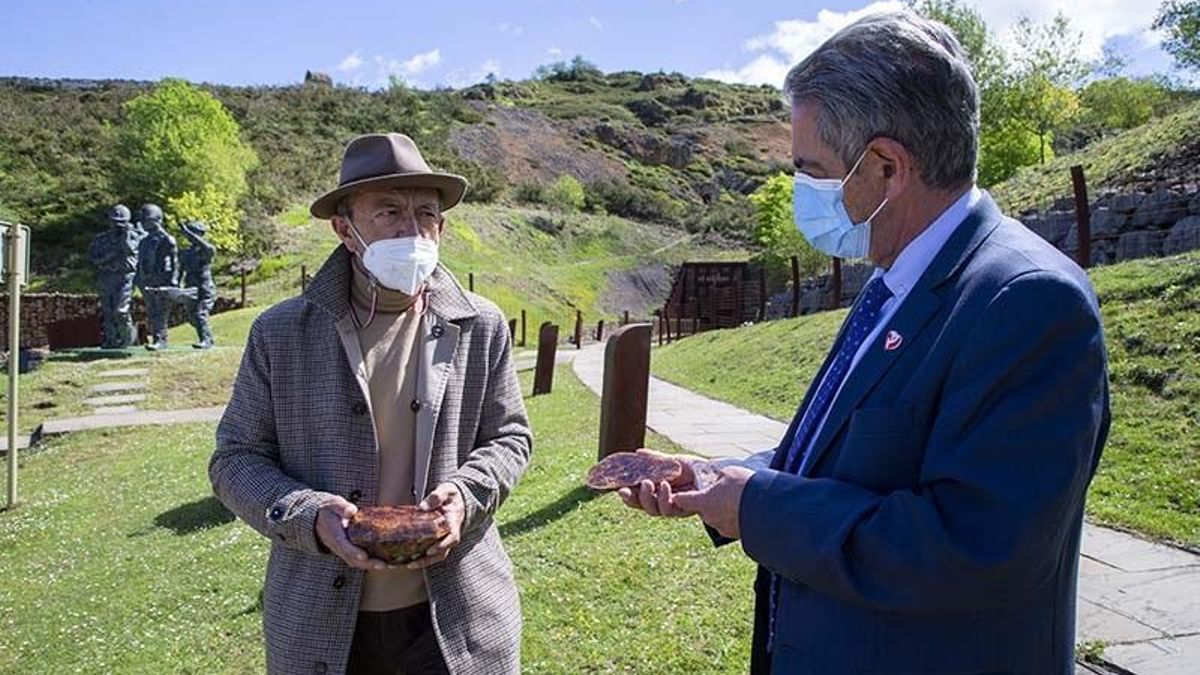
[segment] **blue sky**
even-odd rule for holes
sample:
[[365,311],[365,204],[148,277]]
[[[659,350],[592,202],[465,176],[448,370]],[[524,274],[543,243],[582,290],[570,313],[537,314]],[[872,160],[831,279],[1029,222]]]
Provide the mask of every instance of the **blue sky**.
[[[298,81],[307,68],[328,72],[339,82],[372,87],[386,83],[389,75],[399,75],[415,86],[461,86],[481,80],[488,72],[515,79],[526,78],[537,65],[582,55],[605,70],[675,71],[739,82],[779,84],[786,69],[839,28],[865,12],[900,5],[898,1],[869,2],[842,0],[811,2],[700,0],[538,0],[433,2],[367,1],[322,2],[135,0],[43,0],[39,2],[0,0],[0,75],[155,80],[165,76],[230,84],[284,84]],[[1084,49],[1097,55],[1103,44],[1115,46],[1129,57],[1131,73],[1165,72],[1171,65],[1150,28],[1155,0],[977,0],[973,3],[1001,36],[1023,13],[1041,20],[1062,9],[1085,34]]]

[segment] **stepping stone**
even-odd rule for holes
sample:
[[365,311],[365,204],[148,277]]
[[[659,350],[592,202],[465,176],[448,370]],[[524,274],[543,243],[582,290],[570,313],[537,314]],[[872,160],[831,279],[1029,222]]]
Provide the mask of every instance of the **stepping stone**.
[[91,386],[88,390],[90,394],[107,394],[116,392],[141,390],[145,389],[147,385],[144,381],[119,381],[117,382],[107,382]]
[[[18,451],[27,449],[30,445],[30,437],[25,435],[18,435],[17,440],[17,447]],[[0,434],[0,454],[7,454],[8,444],[7,433]]]
[[145,394],[126,394],[124,395],[116,395],[98,396],[83,400],[85,404],[92,407],[98,407],[120,405],[125,405],[135,403],[139,403],[146,400]]
[[93,413],[97,415],[124,414],[137,412],[138,408],[135,406],[102,406],[94,408]]
[[224,405],[216,407],[167,411],[140,410],[132,412],[109,415],[95,415],[46,421],[41,428],[42,436],[52,436],[67,433],[92,429],[135,426],[213,422],[219,421],[225,409]]
[[119,369],[115,370],[110,370],[102,371],[98,373],[100,377],[111,378],[131,378],[144,377],[148,375],[148,369]]

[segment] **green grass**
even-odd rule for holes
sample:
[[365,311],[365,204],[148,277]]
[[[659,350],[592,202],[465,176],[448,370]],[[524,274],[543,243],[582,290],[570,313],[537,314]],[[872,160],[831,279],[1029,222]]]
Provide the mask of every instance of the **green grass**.
[[[1114,425],[1097,475],[1091,486],[1087,510],[1093,519],[1193,546],[1200,546],[1200,253],[1169,258],[1134,261],[1093,270],[1091,275],[1101,300],[1110,360]],[[652,366],[655,375],[710,396],[783,421],[789,421],[826,354],[846,313],[842,310],[741,328],[705,333],[656,350]]]
[[1135,173],[1192,145],[1200,134],[1200,101],[1189,105],[1174,114],[1152,120],[1141,126],[1091,144],[1079,152],[1059,156],[1044,164],[1025,167],[1010,179],[991,188],[990,192],[1008,212],[1016,213],[1033,207],[1044,207],[1054,200],[1073,195],[1069,167],[1082,165],[1092,195],[1096,194],[1100,186],[1109,185],[1122,178],[1132,178]]
[[[0,672],[261,672],[264,667],[258,599],[268,543],[224,511],[210,495],[205,469],[213,442],[213,424],[84,433],[52,440],[43,452],[22,459],[21,504],[14,512],[0,512],[0,568],[6,571],[0,602],[6,611],[0,625]],[[599,401],[563,366],[556,373],[554,394],[526,400],[537,438],[532,466],[500,512],[500,527],[514,564],[524,612],[524,673],[639,672],[652,662],[656,672],[743,673],[749,650],[753,565],[735,546],[715,551],[695,521],[652,521],[625,508],[613,495],[596,497],[581,487],[584,473],[595,457]],[[677,450],[668,441],[651,436],[649,444],[668,451]],[[530,372],[522,375],[523,391],[531,390]]]
[[[18,427],[24,435],[47,420],[90,415],[94,410],[83,402],[90,397],[88,387],[106,382],[135,380],[140,378],[104,378],[100,371],[114,369],[145,369],[149,373],[143,379],[148,386],[142,391],[116,393],[145,393],[146,400],[135,405],[144,410],[172,410],[223,405],[227,402],[241,357],[241,346],[230,341],[206,351],[195,351],[187,345],[190,335],[177,339],[172,333],[173,347],[165,352],[151,353],[139,348],[110,353],[93,350],[52,353],[40,369],[20,376]],[[7,387],[0,391],[0,423],[6,424]],[[237,328],[248,323],[239,320],[226,323]],[[244,319],[233,311],[231,319]]]

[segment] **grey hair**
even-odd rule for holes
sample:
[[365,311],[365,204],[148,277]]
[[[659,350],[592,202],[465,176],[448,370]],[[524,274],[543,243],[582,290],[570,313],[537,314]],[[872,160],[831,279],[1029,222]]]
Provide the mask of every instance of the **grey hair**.
[[788,72],[783,89],[794,105],[811,102],[818,104],[817,122],[820,139],[837,153],[849,168],[872,140],[883,136],[897,141],[913,155],[923,181],[934,188],[952,189],[974,181],[978,156],[979,118],[979,94],[966,53],[947,26],[906,11],[871,14],[841,30]]

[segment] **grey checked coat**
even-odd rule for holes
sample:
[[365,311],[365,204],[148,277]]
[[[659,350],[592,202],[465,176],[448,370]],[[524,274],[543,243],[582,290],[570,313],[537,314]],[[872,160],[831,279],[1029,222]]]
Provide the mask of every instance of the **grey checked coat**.
[[[271,307],[254,322],[229,406],[217,429],[216,448],[208,471],[216,494],[235,514],[272,541],[264,592],[264,625],[269,673],[342,673],[346,668],[364,574],[320,549],[313,530],[317,510],[334,494],[364,505],[374,504],[378,482],[378,455],[365,373],[349,306],[350,252],[339,246],[310,283],[305,294]],[[421,363],[417,397],[416,493],[422,495],[446,480],[458,486],[467,504],[463,538],[447,560],[425,570],[437,639],[452,673],[514,673],[519,670],[520,606],[510,564],[492,517],[528,464],[532,439],[512,360],[507,326],[499,310],[490,302],[466,291],[440,266],[428,282],[428,310],[419,331]]]

